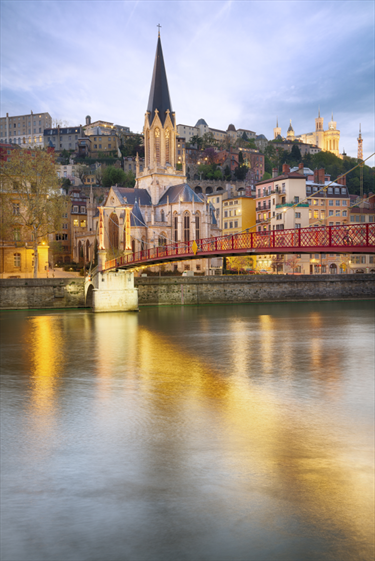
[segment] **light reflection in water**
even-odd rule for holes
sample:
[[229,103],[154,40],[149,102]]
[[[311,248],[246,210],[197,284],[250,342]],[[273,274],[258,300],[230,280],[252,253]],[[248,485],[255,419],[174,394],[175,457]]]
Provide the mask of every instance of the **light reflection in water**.
[[[32,416],[39,433],[54,421],[54,439],[49,435],[41,445],[33,431],[27,430],[28,453],[11,468],[13,478],[20,464],[28,465],[31,449],[40,472],[42,493],[53,496],[51,511],[56,517],[56,527],[48,526],[56,544],[61,530],[58,505],[65,501],[77,526],[80,512],[87,516],[87,496],[94,497],[89,515],[100,521],[97,539],[111,552],[112,530],[101,517],[102,509],[110,522],[121,520],[121,526],[139,524],[125,537],[128,542],[140,535],[145,543],[153,527],[174,522],[168,515],[170,505],[175,503],[184,528],[193,535],[194,519],[212,543],[223,528],[233,535],[233,559],[240,543],[247,551],[259,537],[254,527],[269,532],[267,541],[312,539],[324,544],[324,552],[339,560],[369,558],[373,528],[373,462],[368,418],[362,420],[363,439],[358,442],[358,430],[353,430],[354,410],[344,407],[347,394],[359,388],[352,384],[345,349],[340,342],[347,329],[340,324],[336,339],[328,318],[321,312],[277,316],[273,313],[220,315],[175,310],[134,314],[41,315],[28,318]],[[23,502],[32,520],[33,533],[43,542],[42,529],[31,503]],[[297,560],[308,557],[305,546],[298,548],[280,559]],[[30,480],[16,482],[20,490],[29,484],[28,493],[34,493],[35,475],[32,469]],[[148,515],[153,504],[164,505],[162,517]],[[128,489],[133,495],[127,516],[127,499],[114,503]],[[223,519],[225,525],[209,535],[211,521]],[[237,558],[256,561],[270,558],[254,555]],[[359,347],[364,335],[351,332]],[[63,555],[50,555],[50,559],[70,558],[65,549]],[[207,560],[225,559],[210,552]],[[193,545],[191,560],[200,557]],[[155,554],[156,561],[173,558]],[[11,436],[14,440],[22,438],[22,431]],[[140,516],[138,504],[142,504],[148,499]],[[52,481],[49,491],[45,489],[45,481]],[[113,539],[126,540],[120,532]],[[94,546],[90,558],[97,560]],[[40,445],[45,453],[36,454]],[[357,350],[350,349],[351,359]]]

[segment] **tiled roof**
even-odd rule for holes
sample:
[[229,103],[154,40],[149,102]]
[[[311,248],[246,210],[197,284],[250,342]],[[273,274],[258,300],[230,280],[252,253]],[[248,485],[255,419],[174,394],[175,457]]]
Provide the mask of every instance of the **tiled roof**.
[[146,223],[145,222],[141,211],[138,204],[137,200],[136,200],[131,213],[130,218],[131,226],[136,227],[146,227]]
[[172,186],[163,194],[159,201],[158,205],[163,205],[169,203],[176,203],[180,201],[183,202],[192,202],[194,199],[194,202],[201,203],[205,201],[197,195],[186,182],[178,185]]
[[134,204],[136,199],[141,206],[151,206],[151,199],[150,195],[146,189],[132,188],[116,187],[112,187],[113,191],[115,192],[119,199],[122,204],[130,204],[130,205]]

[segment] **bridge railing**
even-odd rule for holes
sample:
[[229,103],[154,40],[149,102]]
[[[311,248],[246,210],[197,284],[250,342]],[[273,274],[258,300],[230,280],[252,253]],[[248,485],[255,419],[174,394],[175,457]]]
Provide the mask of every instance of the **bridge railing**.
[[[281,230],[258,232],[248,232],[227,236],[195,240],[197,247],[197,253],[209,258],[209,254],[218,254],[232,251],[251,250],[271,253],[273,249],[279,251],[283,249],[287,251],[309,248],[311,251],[325,249],[330,250],[347,248],[347,253],[359,247],[375,249],[375,223],[370,224],[312,227],[300,229]],[[119,257],[106,262],[105,268],[110,269],[134,263],[140,263],[177,257],[192,257],[194,253],[193,246],[194,240],[185,242],[178,242],[163,246],[156,247]]]

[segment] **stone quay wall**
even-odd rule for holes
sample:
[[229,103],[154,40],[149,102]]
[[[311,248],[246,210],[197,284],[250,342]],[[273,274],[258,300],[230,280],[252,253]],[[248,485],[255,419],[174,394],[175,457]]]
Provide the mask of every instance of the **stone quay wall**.
[[[191,305],[220,304],[281,301],[360,299],[375,299],[375,275],[367,274],[353,275],[324,275],[320,276],[298,275],[299,276],[287,275],[195,277],[161,277],[135,278],[135,286],[138,290],[139,305]],[[0,279],[0,309],[40,309],[85,308],[84,278],[74,278],[58,279]]]
[[282,301],[357,299],[375,299],[375,275],[368,274],[356,275],[324,275],[320,277],[316,275],[285,275],[198,277],[165,277],[135,278],[135,287],[138,288],[139,305],[190,305],[219,304]]
[[43,308],[47,309],[60,308],[80,308],[85,306],[84,278],[58,278],[50,279],[43,278],[39,279],[0,279],[0,309],[39,309]]

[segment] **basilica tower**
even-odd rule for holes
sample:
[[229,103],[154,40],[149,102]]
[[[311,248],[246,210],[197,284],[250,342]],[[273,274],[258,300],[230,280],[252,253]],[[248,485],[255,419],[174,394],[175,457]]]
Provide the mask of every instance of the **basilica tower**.
[[165,190],[170,186],[186,181],[185,172],[185,159],[183,158],[182,170],[177,170],[176,143],[177,131],[175,114],[172,109],[161,42],[159,32],[148,104],[143,127],[145,154],[145,164],[143,172],[139,172],[139,168],[137,164],[137,188],[147,188],[155,205]]

